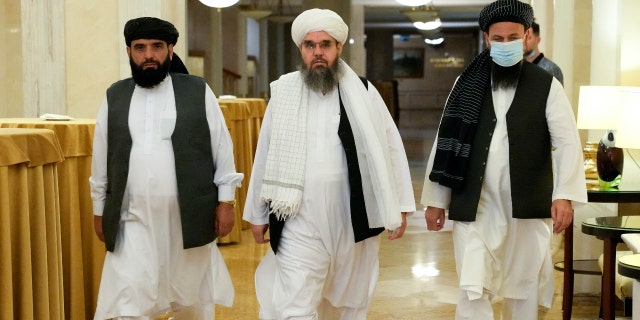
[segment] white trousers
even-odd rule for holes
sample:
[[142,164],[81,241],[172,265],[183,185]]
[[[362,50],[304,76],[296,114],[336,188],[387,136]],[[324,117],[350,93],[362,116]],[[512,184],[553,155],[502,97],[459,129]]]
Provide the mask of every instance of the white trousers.
[[150,316],[129,317],[127,316],[114,318],[113,320],[215,320],[215,305],[212,304],[204,306],[199,304],[194,306],[184,307],[180,307],[176,306],[173,310],[166,310]]
[[[327,244],[331,241],[322,237],[315,225],[305,222],[299,216],[285,224],[278,252],[275,256],[275,276],[273,281],[272,298],[273,312],[276,319],[361,320],[366,319],[366,314],[372,299],[378,277],[378,257],[379,239],[375,237],[353,244],[350,239],[346,240],[335,250],[331,250]],[[266,319],[267,314],[260,312]],[[260,291],[257,284],[256,289]]]
[[[471,300],[469,298],[469,292],[465,290],[460,290],[455,317],[456,320],[489,320],[494,319],[494,314],[491,301],[493,294],[485,291],[480,298]],[[532,286],[533,290],[530,293],[528,299],[516,299],[504,298],[500,319],[505,320],[538,320],[538,290],[537,286]]]

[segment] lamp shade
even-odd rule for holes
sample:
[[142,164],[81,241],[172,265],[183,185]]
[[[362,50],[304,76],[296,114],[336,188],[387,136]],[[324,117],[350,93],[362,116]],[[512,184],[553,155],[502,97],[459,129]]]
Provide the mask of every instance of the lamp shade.
[[621,96],[622,97],[619,112],[616,141],[616,146],[624,148],[640,149],[640,88],[635,89],[623,90]]
[[223,8],[231,6],[239,2],[239,0],[199,0],[199,1],[207,6],[217,8]]
[[407,6],[420,6],[425,5],[430,2],[432,1],[430,0],[396,0],[397,3]]
[[614,86],[580,86],[579,95],[577,126],[581,129],[605,129],[610,130],[616,128],[618,120],[618,108],[620,104],[621,94],[622,87]]

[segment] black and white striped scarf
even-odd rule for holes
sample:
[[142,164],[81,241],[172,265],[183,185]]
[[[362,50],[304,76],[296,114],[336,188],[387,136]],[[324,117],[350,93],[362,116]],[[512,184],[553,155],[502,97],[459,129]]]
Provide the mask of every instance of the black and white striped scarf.
[[491,82],[491,59],[488,48],[481,52],[462,73],[453,88],[446,103],[439,127],[436,152],[433,167],[429,176],[430,180],[452,189],[458,189],[463,186],[463,181],[470,156],[471,146],[478,123],[484,96]]

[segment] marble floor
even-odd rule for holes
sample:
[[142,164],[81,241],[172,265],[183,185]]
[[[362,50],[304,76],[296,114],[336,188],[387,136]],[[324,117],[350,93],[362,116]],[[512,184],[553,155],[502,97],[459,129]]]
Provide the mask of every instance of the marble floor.
[[[381,240],[380,261],[380,274],[372,305],[368,314],[368,319],[379,320],[404,319],[453,319],[458,291],[451,235],[451,231],[427,232],[422,211],[417,211],[409,220],[407,231],[402,238],[394,241]],[[254,271],[267,249],[267,245],[256,245],[249,230],[243,230],[241,243],[220,245],[220,249],[230,271],[235,286],[235,298],[233,307],[229,308],[220,306],[216,306],[216,319],[231,320],[257,319],[259,306],[254,293]],[[431,147],[434,134],[433,130],[401,130],[410,165],[416,200],[419,202],[425,168],[425,160]],[[572,319],[596,319],[598,315],[599,296],[585,295],[574,297]],[[562,319],[562,272],[554,272],[556,288],[553,305],[551,309],[541,308],[539,319]],[[562,250],[555,250],[554,261],[562,260]],[[497,311],[500,307],[500,302],[496,302],[493,307]]]

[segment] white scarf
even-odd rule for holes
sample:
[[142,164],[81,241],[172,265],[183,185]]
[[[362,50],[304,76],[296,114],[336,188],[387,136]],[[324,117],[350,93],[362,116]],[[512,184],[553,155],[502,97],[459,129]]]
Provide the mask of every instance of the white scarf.
[[[282,76],[271,85],[272,97],[268,107],[272,108],[272,130],[261,194],[262,199],[270,203],[270,209],[279,219],[284,220],[296,215],[300,208],[303,192],[306,158],[306,132],[308,101],[308,89],[299,72],[293,72]],[[340,60],[344,74],[340,80],[340,95],[352,129],[356,146],[365,203],[370,228],[383,227],[392,230],[400,226],[402,220],[389,151],[385,126],[385,115],[375,106],[361,80],[345,62]]]

